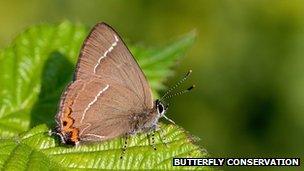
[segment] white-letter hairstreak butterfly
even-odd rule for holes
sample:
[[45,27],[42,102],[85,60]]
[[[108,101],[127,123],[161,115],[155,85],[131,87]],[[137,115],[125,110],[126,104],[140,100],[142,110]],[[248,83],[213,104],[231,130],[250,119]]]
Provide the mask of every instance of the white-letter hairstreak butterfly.
[[[63,143],[76,145],[81,142],[102,141],[125,135],[134,134],[140,132],[148,132],[156,129],[159,118],[164,116],[167,106],[163,104],[162,100],[168,97],[169,92],[186,79],[190,72],[175,86],[166,93],[162,99],[153,101],[151,89],[144,74],[121,38],[111,27],[104,23],[98,23],[92,30],[84,42],[78,61],[73,81],[67,86],[61,97],[59,109],[56,118],[57,125],[54,132],[61,137]],[[193,88],[193,86],[188,89],[176,94],[180,94]],[[166,117],[170,122],[171,120]]]

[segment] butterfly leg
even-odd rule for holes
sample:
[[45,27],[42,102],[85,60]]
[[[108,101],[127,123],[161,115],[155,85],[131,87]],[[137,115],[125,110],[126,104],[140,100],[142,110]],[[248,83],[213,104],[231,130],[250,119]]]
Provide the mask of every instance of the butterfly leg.
[[[147,133],[147,137],[149,142],[149,146],[150,144],[152,146],[154,150],[158,150],[156,149],[155,140],[155,129],[151,129],[153,130],[149,133]],[[151,136],[150,138],[150,134],[151,132]]]
[[155,128],[152,133],[152,138],[151,136],[152,140],[152,146],[154,150],[158,150],[156,149],[155,140]]
[[124,137],[124,141],[122,150],[121,154],[120,159],[123,159],[123,155],[124,156],[126,152],[127,146],[129,136],[127,133]]
[[155,151],[156,149],[157,151],[155,144],[155,133],[151,131],[152,132],[150,132],[146,134],[147,136],[147,138],[150,146],[151,145]]
[[158,132],[159,137],[161,142],[167,147],[168,147],[168,144],[165,136],[164,135],[162,130],[160,129]]

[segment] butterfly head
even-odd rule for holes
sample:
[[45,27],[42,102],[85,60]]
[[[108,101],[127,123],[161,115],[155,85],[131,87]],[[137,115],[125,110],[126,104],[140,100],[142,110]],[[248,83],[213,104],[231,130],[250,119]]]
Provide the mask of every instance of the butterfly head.
[[163,117],[165,113],[168,108],[168,105],[166,105],[162,102],[160,100],[156,100],[156,106],[157,112],[159,116],[159,117]]
[[164,102],[158,99],[154,102],[156,103],[156,108],[158,116],[158,118],[164,117],[165,119],[174,124],[176,123],[165,115],[165,114],[167,110],[169,105],[168,104],[164,104]]

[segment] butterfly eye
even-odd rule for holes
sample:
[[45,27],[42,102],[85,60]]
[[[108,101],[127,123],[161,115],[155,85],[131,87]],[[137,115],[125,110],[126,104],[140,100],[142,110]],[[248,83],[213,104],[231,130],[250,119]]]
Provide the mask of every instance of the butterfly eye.
[[165,112],[165,109],[163,104],[159,103],[157,106],[158,113],[162,116]]

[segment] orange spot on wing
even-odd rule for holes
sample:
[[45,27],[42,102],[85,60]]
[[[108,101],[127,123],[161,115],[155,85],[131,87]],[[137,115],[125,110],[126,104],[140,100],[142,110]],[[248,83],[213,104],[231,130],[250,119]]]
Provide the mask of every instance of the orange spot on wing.
[[77,142],[79,139],[79,130],[76,128],[75,128],[71,131],[72,135],[71,133],[71,139],[73,142]]
[[61,132],[64,134],[66,134],[70,133],[71,137],[70,138],[71,141],[75,143],[79,141],[79,132],[78,128],[73,127],[74,121],[74,120],[71,116],[72,110],[71,105],[72,107],[73,102],[72,100],[68,100],[64,107],[63,111],[61,125],[62,123],[62,128]]

